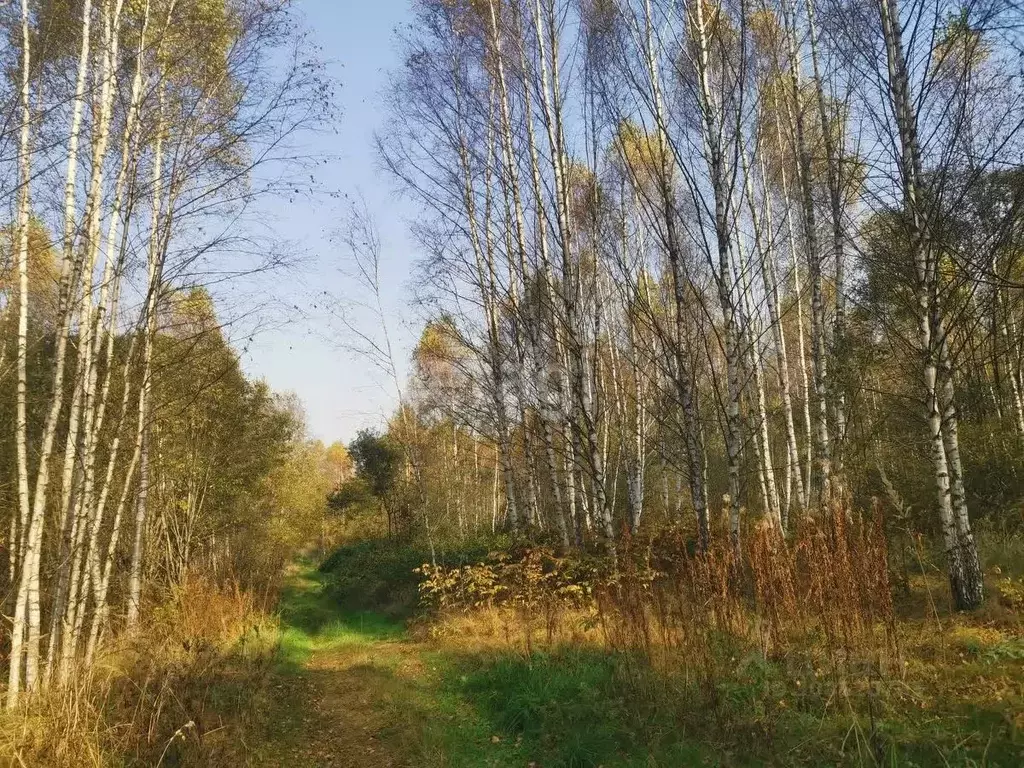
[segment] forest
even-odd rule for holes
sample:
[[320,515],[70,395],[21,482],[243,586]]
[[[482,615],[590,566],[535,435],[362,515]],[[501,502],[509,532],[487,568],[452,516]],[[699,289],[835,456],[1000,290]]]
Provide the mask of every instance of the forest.
[[[299,0],[22,0],[4,5],[0,198],[0,511],[3,686],[2,765],[617,766],[1015,766],[1024,763],[1024,39],[1024,9],[1003,0],[408,0],[377,106],[383,116],[372,145],[383,186],[413,212],[406,316],[395,318],[384,297],[396,272],[385,232],[397,226],[363,205],[341,205],[332,253],[362,311],[344,317],[336,341],[391,394],[386,414],[330,446],[295,394],[277,392],[243,366],[249,344],[223,287],[268,272],[285,281],[302,269],[268,230],[265,204],[316,205],[314,137],[347,118],[325,59],[347,54],[313,42]],[[415,327],[407,360],[399,327]],[[338,411],[361,393],[337,391]]]

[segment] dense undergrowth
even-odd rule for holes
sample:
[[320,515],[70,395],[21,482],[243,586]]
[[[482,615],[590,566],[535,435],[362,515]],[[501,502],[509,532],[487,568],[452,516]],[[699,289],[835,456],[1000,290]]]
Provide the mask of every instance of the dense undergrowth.
[[[814,586],[793,543],[740,570],[722,563],[695,570],[697,559],[671,531],[633,541],[619,549],[617,571],[602,556],[569,556],[504,538],[431,547],[390,539],[362,539],[342,546],[320,564],[305,561],[289,569],[276,614],[241,589],[192,578],[164,606],[151,611],[145,630],[110,645],[92,674],[14,714],[0,715],[0,764],[42,766],[326,765],[343,757],[353,765],[594,767],[719,765],[1016,766],[1024,759],[1024,654],[1020,594],[1024,565],[1015,537],[1000,536],[997,548],[983,538],[991,601],[975,615],[953,613],[933,552],[915,540],[909,567],[874,574],[870,589],[886,589],[890,602],[864,602],[865,570],[831,574],[833,587]],[[759,593],[756,573],[772,559],[775,578],[790,577],[794,600],[778,603]],[[371,735],[380,751],[357,759],[344,735],[355,730]],[[716,574],[720,591],[699,605],[688,579]],[[848,529],[850,547],[880,546],[869,525]],[[861,629],[840,639],[839,610],[860,611]],[[356,730],[349,721],[356,706],[368,711]],[[748,549],[757,552],[757,533],[749,533]],[[902,562],[895,544],[889,562]],[[844,545],[832,539],[830,557]],[[683,632],[683,620],[702,629]]]
[[409,619],[419,610],[419,569],[426,563],[432,563],[431,567],[458,568],[474,565],[482,560],[492,551],[511,544],[506,536],[496,536],[484,539],[463,541],[431,551],[428,545],[415,542],[372,537],[359,540],[337,549],[323,561],[318,570],[329,579],[329,591],[347,611],[371,610],[396,619]]
[[[343,609],[364,610],[368,593],[389,616],[412,616],[412,632],[427,642],[434,672],[427,707],[406,706],[407,713],[419,712],[421,739],[410,747],[410,762],[419,765],[667,766],[690,765],[1020,765],[1024,757],[1024,645],[1017,593],[1024,563],[1007,538],[988,560],[992,601],[974,616],[953,613],[943,578],[924,542],[913,540],[914,558],[906,573],[888,572],[884,540],[868,523],[842,532],[807,529],[787,546],[767,554],[751,535],[743,574],[723,560],[704,567],[683,547],[671,562],[671,534],[620,550],[617,573],[597,558],[565,558],[548,549],[522,547],[474,562],[481,546],[447,552],[436,563],[410,569],[426,552],[386,541],[368,541],[340,549],[322,567],[328,591]],[[694,592],[696,579],[717,583],[717,594]],[[424,602],[416,613],[409,598],[418,582]]]

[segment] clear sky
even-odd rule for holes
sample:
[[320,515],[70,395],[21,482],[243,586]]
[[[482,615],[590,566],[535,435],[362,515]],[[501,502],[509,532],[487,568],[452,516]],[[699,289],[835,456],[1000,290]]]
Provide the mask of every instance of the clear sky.
[[395,404],[394,385],[350,349],[354,341],[330,315],[337,304],[360,298],[358,288],[346,274],[346,257],[336,237],[348,200],[362,198],[378,224],[383,246],[382,273],[383,296],[399,364],[405,365],[417,328],[407,308],[410,291],[409,279],[416,256],[407,235],[406,223],[415,212],[396,198],[391,180],[380,170],[373,142],[374,132],[382,128],[385,117],[379,95],[398,59],[393,29],[409,17],[409,0],[298,0],[297,5],[329,65],[329,74],[341,84],[337,94],[341,114],[335,129],[310,138],[312,151],[331,158],[318,169],[317,182],[336,197],[323,195],[312,204],[306,201],[279,201],[269,204],[278,236],[295,245],[304,262],[301,268],[274,276],[273,294],[284,306],[301,308],[282,322],[268,317],[272,329],[259,332],[243,354],[243,365],[250,375],[264,378],[275,391],[294,391],[304,403],[310,434],[326,441],[349,441],[360,427],[379,425]]

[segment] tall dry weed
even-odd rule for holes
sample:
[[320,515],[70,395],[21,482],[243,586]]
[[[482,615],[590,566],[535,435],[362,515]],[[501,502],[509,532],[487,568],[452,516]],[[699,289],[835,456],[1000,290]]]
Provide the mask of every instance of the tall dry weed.
[[15,710],[0,712],[0,765],[70,768],[117,765],[146,766],[184,764],[231,765],[243,759],[237,753],[246,730],[258,727],[259,699],[271,668],[278,640],[276,620],[264,610],[259,600],[232,579],[220,584],[201,574],[189,574],[172,591],[166,603],[148,608],[138,630],[106,638],[93,665],[74,670],[67,684],[52,687]]
[[766,658],[800,645],[822,648],[833,665],[842,665],[853,659],[868,659],[875,665],[898,667],[899,645],[889,579],[888,552],[880,505],[867,517],[837,509],[827,516],[797,520],[788,537],[764,521],[750,524],[743,533],[743,548],[738,553],[722,530],[705,552],[694,551],[692,533],[681,527],[670,527],[645,536],[623,536],[616,559],[560,555],[548,547],[525,548],[511,553],[495,553],[482,563],[456,568],[422,566],[421,598],[439,615],[464,614],[478,610],[500,611],[521,624],[518,636],[529,653],[537,639],[548,642],[579,635],[576,627],[564,627],[564,622],[591,621],[605,646],[655,656],[668,652],[710,671],[721,641],[757,648]]

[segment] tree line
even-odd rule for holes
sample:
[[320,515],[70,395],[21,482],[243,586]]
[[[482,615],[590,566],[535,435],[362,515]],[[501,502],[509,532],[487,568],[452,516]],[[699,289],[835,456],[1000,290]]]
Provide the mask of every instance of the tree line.
[[[306,441],[298,408],[245,377],[204,285],[279,261],[241,225],[262,197],[292,185],[297,159],[290,139],[326,115],[330,94],[288,4],[238,0],[23,0],[0,9],[3,123],[0,127],[0,191],[11,213],[0,234],[0,384],[4,430],[0,446],[0,511],[4,541],[4,614],[10,616],[7,704],[13,707],[29,692],[67,681],[92,664],[106,635],[137,624],[148,593],[180,583],[192,568],[240,571],[254,583],[280,566],[279,549],[307,532],[337,470],[324,447]],[[295,461],[308,465],[307,485],[323,497],[296,503]]]
[[[851,516],[880,498],[895,523],[938,536],[957,607],[974,608],[983,601],[983,579],[973,527],[982,516],[1009,525],[1019,499],[1024,417],[1021,370],[1022,99],[1020,7],[1002,0],[927,3],[916,0],[689,0],[416,0],[414,21],[399,32],[403,55],[387,96],[394,120],[378,141],[382,163],[425,213],[413,226],[426,255],[415,282],[430,317],[414,354],[414,386],[388,431],[406,453],[418,524],[462,532],[503,526],[574,549],[595,546],[614,556],[621,538],[650,523],[687,521],[698,552],[708,548],[720,514],[732,549],[741,553],[747,525],[768,525],[783,535],[805,516]],[[493,515],[480,515],[479,498],[493,500]]]

